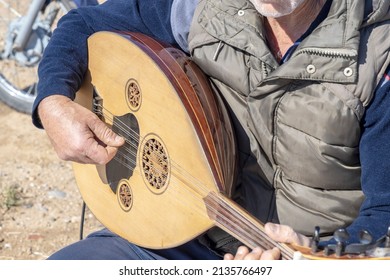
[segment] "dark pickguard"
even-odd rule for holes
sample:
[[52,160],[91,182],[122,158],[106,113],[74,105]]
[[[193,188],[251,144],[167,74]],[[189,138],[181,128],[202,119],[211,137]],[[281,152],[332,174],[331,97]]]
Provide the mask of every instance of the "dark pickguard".
[[117,153],[115,157],[106,165],[106,173],[108,182],[113,192],[116,193],[116,189],[120,180],[125,178],[126,180],[132,176],[134,169],[136,165],[136,158],[139,142],[139,127],[138,122],[136,118],[133,114],[129,113],[122,116],[115,116],[113,122],[112,128],[114,132],[124,137],[126,140],[125,144],[119,148]]

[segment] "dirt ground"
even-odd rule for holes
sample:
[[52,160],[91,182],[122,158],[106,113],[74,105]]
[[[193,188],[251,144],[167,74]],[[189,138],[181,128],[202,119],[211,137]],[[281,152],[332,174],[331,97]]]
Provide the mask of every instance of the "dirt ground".
[[[44,259],[57,250],[66,245],[79,240],[82,200],[74,179],[71,163],[61,161],[54,152],[44,131],[33,127],[30,115],[19,113],[9,108],[0,102],[0,260],[27,260]],[[26,12],[30,1],[26,0],[9,1],[0,2],[0,18],[3,19],[16,14],[7,9],[8,2],[14,10],[22,14]],[[84,236],[102,226],[87,209],[85,217]],[[0,45],[2,48],[3,38],[8,22],[0,21]],[[2,74],[8,74],[5,67],[1,68]]]
[[[44,131],[36,128],[32,125],[30,116],[15,111],[0,103],[0,260],[29,260],[44,259],[63,246],[79,240],[82,200],[74,179],[71,163],[62,161],[56,155]],[[87,209],[85,217],[84,236],[90,232],[102,226]]]

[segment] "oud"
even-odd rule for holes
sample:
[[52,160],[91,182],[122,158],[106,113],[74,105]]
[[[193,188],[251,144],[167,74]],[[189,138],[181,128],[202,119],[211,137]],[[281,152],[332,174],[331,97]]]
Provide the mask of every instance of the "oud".
[[[221,228],[251,248],[260,247],[267,249],[278,247],[281,251],[283,259],[291,259],[298,255],[313,259],[328,258],[323,253],[307,248],[273,242],[264,232],[263,224],[230,199],[233,184],[236,160],[236,150],[233,129],[223,102],[213,92],[207,78],[191,60],[182,51],[156,41],[142,34],[127,33],[98,32],[88,39],[89,70],[84,83],[77,95],[77,102],[92,110],[118,134],[125,138],[126,142],[119,150],[114,159],[104,166],[74,164],[75,177],[82,196],[91,211],[107,228],[133,243],[143,247],[157,249],[175,247],[195,238],[214,226]],[[364,257],[359,252],[354,258]],[[352,258],[338,254],[342,258]]]

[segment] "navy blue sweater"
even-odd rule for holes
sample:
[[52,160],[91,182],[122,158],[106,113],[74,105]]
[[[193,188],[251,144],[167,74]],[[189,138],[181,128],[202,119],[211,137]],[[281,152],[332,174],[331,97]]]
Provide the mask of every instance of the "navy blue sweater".
[[[83,75],[87,67],[87,39],[92,33],[103,30],[110,31],[121,30],[138,31],[169,43],[183,46],[177,36],[173,34],[171,26],[178,23],[170,17],[172,0],[159,1],[151,0],[113,0],[99,6],[91,7],[83,7],[70,12],[61,22],[59,28],[55,31],[50,43],[46,50],[39,68],[38,96],[34,105],[33,122],[37,127],[41,127],[37,113],[36,107],[42,99],[53,94],[61,94],[73,98],[82,81]],[[362,188],[365,195],[365,199],[358,217],[348,229],[352,237],[351,241],[356,241],[358,232],[362,229],[368,229],[375,239],[385,234],[390,223],[390,100],[390,82],[389,73],[383,77],[381,85],[377,90],[371,103],[365,113],[362,123],[363,132],[360,144],[360,158],[362,166]],[[184,0],[188,3],[196,1]],[[173,29],[181,27],[177,25]],[[179,16],[178,20],[183,20]]]

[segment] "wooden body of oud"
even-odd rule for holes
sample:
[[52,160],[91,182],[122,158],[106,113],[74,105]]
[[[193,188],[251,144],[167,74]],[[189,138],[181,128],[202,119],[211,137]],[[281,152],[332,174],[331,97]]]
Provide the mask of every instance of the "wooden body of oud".
[[[106,227],[134,243],[149,248],[165,248],[179,245],[197,236],[213,226],[215,222],[208,215],[204,199],[211,192],[227,194],[232,184],[235,165],[235,144],[231,126],[223,107],[219,107],[218,103],[208,87],[208,81],[183,54],[175,49],[164,46],[139,34],[121,34],[101,32],[92,36],[88,41],[89,51],[89,68],[91,83],[87,79],[77,95],[80,103],[91,109],[93,88],[100,97],[104,120],[112,127],[113,121],[106,117],[106,111],[116,116],[130,115],[135,117],[139,132],[130,134],[139,134],[138,140],[132,141],[137,146],[130,162],[136,162],[130,178],[125,176],[112,189],[104,177],[108,168],[89,165],[73,164],[76,180],[84,200],[92,212]],[[157,142],[159,153],[144,152],[147,141]],[[126,201],[120,201],[122,196],[127,196]],[[122,194],[118,194],[119,188],[123,186]]]
[[[339,256],[327,255],[322,252],[311,252],[311,248],[302,247],[294,244],[288,245],[272,241],[264,232],[263,224],[229,199],[235,171],[235,145],[233,131],[228,115],[222,104],[211,91],[206,77],[183,53],[174,48],[163,45],[142,34],[98,32],[88,40],[89,56],[89,72],[77,96],[77,102],[94,111],[119,134],[126,138],[126,144],[120,148],[116,157],[105,166],[74,164],[74,171],[78,186],[85,202],[97,218],[108,228],[131,242],[144,247],[156,249],[174,247],[192,239],[213,226],[217,226],[234,236],[250,248],[259,247],[265,249],[280,248],[283,259],[301,258],[314,259],[366,259],[365,253]],[[371,255],[368,259],[388,259],[388,248],[386,257]]]

